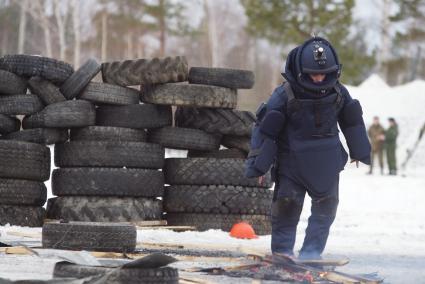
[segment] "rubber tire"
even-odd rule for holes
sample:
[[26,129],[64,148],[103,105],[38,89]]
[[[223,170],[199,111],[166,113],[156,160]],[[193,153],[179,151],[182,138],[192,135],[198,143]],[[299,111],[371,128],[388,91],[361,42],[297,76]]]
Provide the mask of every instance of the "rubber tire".
[[188,64],[186,58],[181,56],[175,57],[158,58],[148,59],[144,59],[128,60],[117,62],[102,63],[102,74],[103,82],[123,86],[132,86],[150,84],[155,84],[177,82],[187,81],[188,73]]
[[163,167],[165,153],[164,148],[159,145],[141,142],[85,141],[74,141],[55,145],[55,165],[58,167],[113,167],[144,168],[159,169]]
[[227,159],[231,158],[236,159],[247,159],[247,155],[244,151],[234,148],[231,149],[224,149],[206,152],[206,151],[189,150],[188,153],[187,157],[190,158],[212,158]]
[[71,65],[67,63],[50,58],[38,56],[28,55],[7,55],[0,59],[0,69],[8,71],[16,74],[20,76],[28,77],[39,76],[56,84],[63,83],[74,71]]
[[201,130],[187,128],[169,127],[162,128],[154,129],[148,132],[148,142],[159,144],[167,148],[189,150],[187,149],[200,150],[204,150],[206,151],[219,149],[221,137],[207,133]]
[[28,82],[31,93],[37,95],[44,104],[47,105],[66,101],[66,99],[59,90],[59,87],[58,87],[49,81],[37,76],[36,77],[32,77]]
[[0,94],[7,95],[25,94],[27,89],[27,81],[24,79],[10,72],[2,70],[0,70]]
[[190,67],[188,79],[190,84],[201,84],[218,86],[230,88],[235,89],[251,89],[254,85],[255,81],[255,77],[253,71],[245,70],[222,68]]
[[221,140],[221,144],[228,148],[236,148],[241,150],[247,153],[249,153],[250,149],[250,142],[251,138],[249,137],[242,136],[224,135]]
[[235,108],[237,103],[237,90],[214,86],[202,85],[176,84],[161,84],[163,85],[144,86],[144,87],[141,93],[141,101],[148,103],[167,105],[199,107],[222,108]]
[[42,206],[45,204],[47,197],[47,191],[46,187],[43,182],[30,181],[26,180],[6,179],[0,178],[0,205],[25,205]]
[[38,112],[43,109],[43,105],[41,101],[37,96],[29,94],[28,95],[16,95],[0,96],[0,114],[9,115],[30,115]]
[[94,105],[88,101],[78,100],[71,101],[68,101],[52,104],[45,107],[42,111],[31,116],[28,116],[23,119],[22,125],[24,129],[35,128],[74,128],[95,125],[95,120],[96,113]]
[[87,86],[78,97],[79,99],[86,100],[90,101],[96,104],[122,105],[137,104],[139,103],[139,91],[135,89],[122,87],[120,86],[97,82],[90,82]]
[[89,127],[71,129],[70,134],[70,141],[112,141],[125,142],[123,141],[132,142],[143,142],[147,141],[147,133],[143,130],[117,127],[97,126],[87,126]]
[[168,226],[195,226],[200,231],[204,231],[212,229],[220,229],[226,232],[230,231],[233,225],[242,222],[248,222],[252,227],[257,235],[271,235],[271,217],[267,215],[251,215],[229,214],[210,214],[188,213],[167,213],[166,218]]
[[141,283],[148,284],[179,284],[179,274],[177,269],[168,266],[156,268],[119,268],[99,267],[79,265],[64,262],[60,262],[55,265],[53,277],[58,278],[82,278],[99,275],[107,274],[106,278],[104,279],[105,283],[116,284],[137,284]]
[[101,106],[97,108],[96,115],[96,125],[121,127],[139,129],[145,129],[163,127],[172,125],[172,110],[170,106],[160,106],[149,104],[139,104],[137,105],[115,106]]
[[50,173],[50,149],[45,146],[33,143],[17,141],[12,141],[0,140],[0,177],[16,179],[25,179],[39,181],[45,181],[49,179]]
[[6,115],[0,114],[0,134],[3,135],[17,131],[20,129],[21,124],[20,120],[14,117],[10,117]]
[[248,111],[242,111],[223,109],[195,108],[177,108],[175,116],[175,125],[181,127],[186,127],[204,130],[209,133],[218,133],[228,135],[232,135],[247,136],[251,135],[252,127],[255,120],[255,115]]
[[49,199],[47,205],[47,218],[53,219],[73,221],[96,222],[135,222],[147,220],[158,220],[162,219],[162,201],[150,198],[118,197],[96,197],[74,196],[67,196],[65,197],[58,197]]
[[66,99],[70,100],[78,96],[81,92],[94,77],[99,73],[101,69],[101,65],[94,59],[90,58],[62,84],[59,91],[63,94]]
[[164,203],[164,209],[166,212],[179,213],[209,213],[232,214],[247,214],[270,215],[271,207],[271,203],[273,196],[273,191],[267,189],[250,187],[216,185],[206,186],[197,186],[184,185],[180,186],[170,186],[165,188]]
[[59,129],[49,128],[51,129],[43,128],[36,128],[32,129],[28,129],[15,132],[9,134],[2,137],[7,140],[22,141],[30,142],[45,145],[52,145],[58,143],[65,143],[68,139],[68,130],[64,129]]
[[62,249],[71,250],[103,251],[108,252],[133,252],[136,247],[137,231],[134,225],[122,223],[109,223],[83,222],[55,223],[44,223],[42,230],[42,244],[43,248]]
[[124,197],[128,196],[133,197],[156,197],[163,196],[164,190],[164,176],[162,171],[144,169],[90,168],[62,168],[60,169],[55,169],[52,174],[52,190],[54,195],[61,196],[111,196]]
[[8,224],[17,226],[28,227],[42,227],[45,215],[45,210],[43,207],[27,206],[2,205],[0,206],[0,225],[4,226],[4,225]]
[[166,184],[175,185],[228,185],[254,187],[261,187],[270,188],[272,184],[270,174],[266,175],[262,185],[260,184],[258,178],[246,178],[244,174],[245,164],[245,159],[227,159],[205,158],[169,158],[165,160],[165,166],[164,168]]

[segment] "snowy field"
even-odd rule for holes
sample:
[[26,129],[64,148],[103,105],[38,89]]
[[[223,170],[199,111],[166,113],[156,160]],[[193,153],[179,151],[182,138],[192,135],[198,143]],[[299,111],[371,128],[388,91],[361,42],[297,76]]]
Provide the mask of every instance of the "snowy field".
[[[325,254],[348,256],[351,260],[350,264],[340,270],[349,272],[364,273],[377,272],[385,279],[385,283],[425,283],[425,207],[422,202],[425,198],[425,138],[419,145],[417,151],[409,163],[403,176],[366,175],[368,168],[363,165],[359,168],[349,164],[341,174],[340,191],[340,203],[336,220],[332,228]],[[425,81],[415,81],[403,86],[390,88],[376,76],[372,76],[360,86],[349,88],[351,95],[361,101],[364,110],[365,122],[370,123],[374,115],[379,115],[384,126],[387,127],[387,117],[393,117],[399,122],[400,132],[398,154],[399,166],[405,157],[406,150],[411,148],[416,141],[420,128],[425,121]],[[138,233],[138,242],[204,245],[224,244],[237,247],[242,246],[268,252],[270,244],[270,235],[254,240],[239,240],[230,238],[226,232],[212,230],[205,232],[188,232],[178,233],[166,230],[143,230]],[[51,277],[54,261],[48,260],[41,261],[35,257],[21,257],[0,255],[0,277],[15,279],[25,279],[32,278],[47,279]],[[309,213],[310,203],[307,199],[298,230],[296,249],[300,249]],[[41,232],[40,228],[31,229],[4,226],[0,228],[0,241],[5,238],[14,238],[6,233],[19,230],[34,233]],[[230,279],[219,283],[236,283]]]

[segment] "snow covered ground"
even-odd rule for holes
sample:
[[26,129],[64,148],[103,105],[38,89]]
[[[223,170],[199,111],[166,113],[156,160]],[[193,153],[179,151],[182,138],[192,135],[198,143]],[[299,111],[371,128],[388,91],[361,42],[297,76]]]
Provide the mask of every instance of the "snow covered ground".
[[[425,139],[419,143],[417,151],[410,161],[404,176],[383,176],[379,175],[369,176],[365,174],[369,169],[364,165],[357,169],[351,164],[341,173],[340,194],[340,203],[336,220],[332,228],[326,251],[329,255],[344,255],[351,259],[350,264],[343,268],[342,271],[361,273],[377,272],[386,279],[386,283],[425,283],[425,207],[422,202],[425,198]],[[376,76],[372,76],[359,87],[349,87],[352,96],[360,100],[364,109],[365,121],[370,123],[374,115],[379,115],[384,126],[387,126],[386,119],[391,116],[399,122],[400,130],[398,156],[400,165],[405,156],[406,149],[410,149],[417,140],[419,128],[425,121],[425,81],[416,81],[400,87],[390,88]],[[261,237],[255,240],[238,240],[229,237],[227,232],[212,230],[205,232],[186,232],[180,233],[164,230],[140,230],[137,238],[139,242],[197,244],[201,245],[212,244],[221,244],[250,247],[269,252],[270,236]],[[33,256],[18,260],[11,256],[0,256],[0,277],[6,277],[23,279],[30,275],[35,276],[38,268],[40,279],[48,278],[53,266],[50,261],[35,264],[36,260]],[[296,249],[300,248],[308,218],[310,204],[307,199],[298,230]],[[40,232],[40,229],[19,229],[15,227],[0,227],[2,238],[10,231],[23,230],[27,232]],[[15,267],[19,262],[22,268]],[[12,263],[15,268],[11,270]]]

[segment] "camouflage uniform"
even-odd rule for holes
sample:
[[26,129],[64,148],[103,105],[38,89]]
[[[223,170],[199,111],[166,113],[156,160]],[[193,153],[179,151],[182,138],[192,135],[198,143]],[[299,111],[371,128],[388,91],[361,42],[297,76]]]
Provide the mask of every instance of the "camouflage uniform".
[[379,124],[373,124],[369,127],[368,131],[368,135],[370,139],[372,148],[370,169],[369,173],[373,173],[373,167],[376,154],[378,157],[379,165],[381,170],[381,174],[383,173],[383,169],[384,165],[383,160],[384,140],[381,137],[385,135],[385,131],[383,127]]
[[396,151],[396,141],[398,134],[398,127],[397,125],[393,125],[388,128],[385,134],[386,138],[385,143],[386,152],[388,165],[390,175],[395,175],[397,172]]

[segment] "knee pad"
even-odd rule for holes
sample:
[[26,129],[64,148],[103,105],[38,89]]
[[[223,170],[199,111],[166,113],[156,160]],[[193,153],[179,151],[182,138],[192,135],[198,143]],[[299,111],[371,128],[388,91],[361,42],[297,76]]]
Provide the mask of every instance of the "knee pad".
[[289,198],[279,198],[273,202],[272,207],[272,217],[280,219],[284,218],[293,220],[296,219],[297,223],[303,207],[303,203],[295,199]]
[[320,217],[330,217],[334,218],[336,215],[336,213],[339,201],[337,196],[329,196],[316,200],[315,199],[312,203],[312,207],[311,209],[312,215]]

